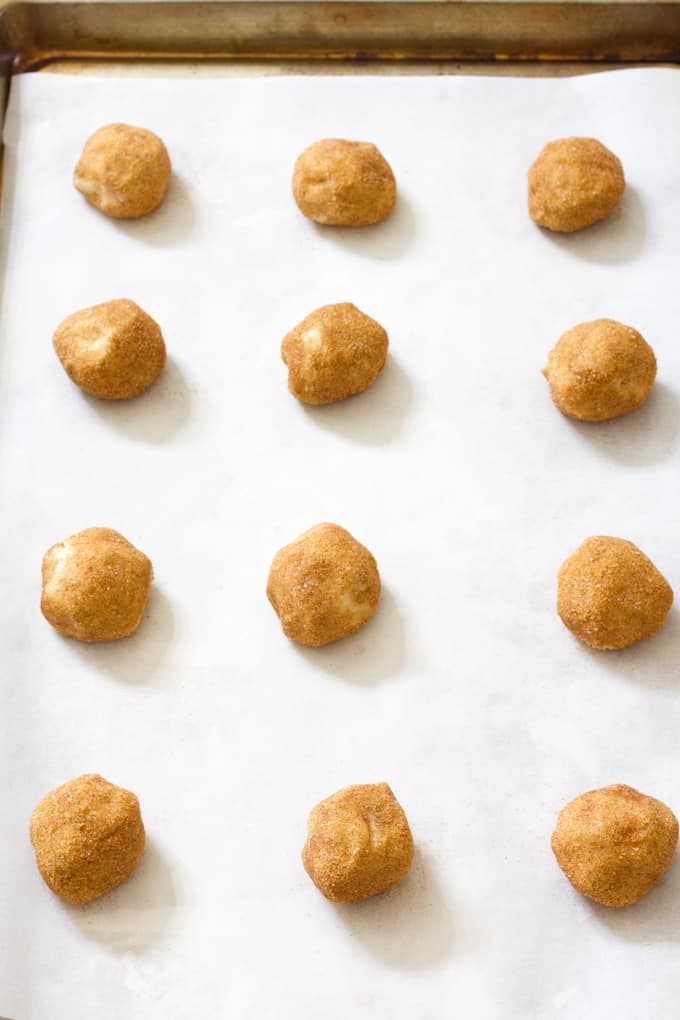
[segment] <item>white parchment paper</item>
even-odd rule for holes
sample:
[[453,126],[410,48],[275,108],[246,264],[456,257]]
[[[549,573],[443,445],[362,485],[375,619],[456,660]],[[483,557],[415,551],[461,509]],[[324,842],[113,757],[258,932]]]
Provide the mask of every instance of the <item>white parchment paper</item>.
[[[625,653],[593,654],[563,628],[554,610],[556,569],[584,537],[602,532],[632,539],[680,589],[678,532],[680,379],[678,255],[680,220],[680,75],[671,70],[639,70],[560,80],[454,78],[185,81],[108,80],[29,75],[13,82],[6,136],[2,255],[5,267],[0,346],[0,588],[3,656],[0,677],[0,1013],[16,1020],[284,1019],[557,1020],[676,1018],[680,985],[680,866],[676,863],[646,900],[623,913],[597,908],[575,894],[554,863],[548,843],[558,809],[579,792],[611,782],[627,782],[680,810],[680,623],[675,609],[658,637]],[[31,811],[47,790],[89,770],[137,792],[149,835],[149,850],[129,883],[86,909],[66,907],[40,883],[26,832]],[[376,554],[386,588],[381,609],[366,629],[344,642],[311,652],[287,642],[263,593],[270,559],[280,546],[322,519],[344,524]],[[347,909],[327,904],[303,872],[299,857],[310,807],[342,785],[387,779],[408,814],[419,850],[412,874],[393,894]],[[92,647],[59,638],[39,614],[40,560],[47,546],[84,527],[116,527],[153,559],[156,579],[146,618],[128,641]],[[658,353],[659,378],[646,407],[622,421],[599,426],[575,425],[555,411],[540,372],[546,353],[565,328],[603,315],[637,326]],[[171,356],[165,376],[142,398],[119,406],[87,399],[68,381],[51,349],[51,334],[65,314],[122,295],[136,300],[161,323]],[[370,392],[339,405],[307,410],[289,396],[278,347],[284,332],[322,303],[350,300],[385,325],[391,340],[389,365]],[[293,162],[305,144],[327,135],[374,140],[392,164],[400,186],[398,210],[382,225],[362,232],[317,228],[300,215],[289,192]],[[545,140],[570,134],[595,135],[622,157],[628,181],[625,197],[612,219],[579,235],[557,238],[534,227],[525,210],[525,172]],[[143,222],[115,223],[97,214],[71,186],[71,172],[87,135],[116,119],[148,126],[166,139],[175,172],[165,204]]]

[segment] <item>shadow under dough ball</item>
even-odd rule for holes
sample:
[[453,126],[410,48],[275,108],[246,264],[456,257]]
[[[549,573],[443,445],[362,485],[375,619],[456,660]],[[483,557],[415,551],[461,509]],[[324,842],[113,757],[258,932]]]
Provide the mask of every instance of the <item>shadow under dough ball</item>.
[[107,893],[125,881],[137,866],[145,848],[145,832],[137,797],[129,791],[111,784],[97,774],[86,774],[72,780],[48,793],[34,810],[30,823],[30,837],[35,853],[37,867],[45,883],[56,895],[72,904],[85,904]]
[[282,360],[288,367],[288,386],[291,393],[305,403],[316,405],[332,403],[362,392],[372,384],[384,366],[388,348],[387,332],[374,320],[350,303],[325,305],[311,313],[284,337],[281,349]]
[[62,635],[82,641],[91,642],[114,640],[129,636],[137,629],[148,599],[152,578],[152,565],[149,559],[116,531],[106,528],[92,528],[80,532],[51,547],[43,557],[41,611],[50,624]]
[[327,899],[340,903],[353,903],[387,891],[403,880],[411,868],[414,854],[413,839],[406,816],[387,782],[348,786],[319,803],[308,817],[308,836],[302,854],[304,868],[314,883]]
[[376,561],[370,552],[342,527],[329,523],[322,523],[308,530],[276,554],[270,569],[267,586],[267,595],[280,620],[284,635],[305,646],[318,647],[347,636],[361,628],[375,612],[380,598],[381,585]]
[[376,146],[371,143],[334,139],[324,139],[314,143],[302,152],[295,164],[292,186],[295,200],[301,212],[310,219],[320,224],[356,227],[371,225],[387,217],[396,204],[396,182],[391,168]]
[[528,171],[528,207],[531,218],[540,226],[559,232],[571,232],[587,227],[609,215],[622,197],[625,187],[624,173],[620,159],[594,138],[569,137],[547,143]]
[[669,584],[647,556],[630,541],[605,535],[587,538],[562,565],[558,574],[557,611],[563,623],[577,637],[593,648],[603,650],[622,649],[653,636],[662,626],[673,603],[673,592]]
[[138,218],[154,210],[161,202],[166,192],[171,174],[171,163],[166,147],[160,138],[149,130],[115,122],[99,129],[88,139],[74,171],[73,184],[89,202],[105,214],[113,218]]
[[610,319],[600,319],[577,325],[563,334],[549,354],[543,373],[548,382],[552,400],[563,414],[579,420],[596,422],[620,417],[641,406],[648,396],[655,380],[657,366],[653,349],[635,329]]
[[558,864],[575,889],[587,897],[607,907],[623,907],[633,904],[647,894],[659,880],[670,864],[678,842],[678,822],[672,811],[661,802],[626,785],[616,784],[582,794],[565,806],[559,814],[551,845]]
[[160,375],[166,363],[166,348],[159,325],[132,300],[116,299],[75,312],[62,321],[54,333],[53,344],[56,354],[71,380],[89,395],[104,399],[119,400],[132,398],[144,392]]

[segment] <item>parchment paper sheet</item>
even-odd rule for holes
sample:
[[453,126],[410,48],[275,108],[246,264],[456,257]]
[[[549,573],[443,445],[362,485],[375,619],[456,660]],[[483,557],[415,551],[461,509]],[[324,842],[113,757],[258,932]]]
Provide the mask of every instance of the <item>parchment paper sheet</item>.
[[[556,569],[584,537],[601,532],[631,538],[679,586],[680,74],[638,70],[562,80],[436,78],[185,82],[88,80],[29,75],[14,82],[6,134],[3,256],[5,268],[0,349],[0,516],[2,647],[0,738],[0,1013],[16,1020],[347,1020],[676,1019],[680,982],[680,866],[676,862],[651,896],[624,913],[598,909],[575,894],[554,863],[548,842],[559,807],[586,789],[621,780],[680,808],[680,621],[675,610],[656,639],[623,653],[592,654],[563,628],[554,610]],[[26,833],[31,810],[48,789],[90,770],[137,792],[149,835],[149,850],[129,883],[85,910],[66,907],[40,883]],[[264,595],[267,567],[279,547],[322,519],[344,524],[375,553],[386,589],[375,621],[350,640],[312,652],[287,642]],[[410,820],[419,851],[412,875],[392,894],[348,909],[326,903],[299,863],[308,810],[340,785],[389,780]],[[90,647],[59,638],[38,613],[40,556],[52,542],[96,524],[118,529],[153,559],[156,580],[146,617],[132,640]],[[555,411],[540,372],[546,353],[566,327],[602,315],[639,328],[656,350],[660,371],[652,398],[637,414],[605,426],[574,425]],[[162,324],[171,357],[166,374],[145,397],[116,406],[87,399],[68,381],[51,349],[51,333],[65,314],[118,295],[134,298]],[[384,324],[392,339],[389,365],[370,392],[334,407],[307,410],[289,396],[278,343],[315,306],[349,299]],[[382,226],[358,232],[317,228],[299,214],[289,193],[292,164],[304,145],[326,135],[374,140],[392,164],[399,182],[399,208]],[[622,157],[628,181],[625,199],[611,220],[573,237],[554,237],[535,228],[525,210],[525,172],[545,140],[569,134],[595,135]],[[146,221],[115,224],[91,209],[69,183],[83,141],[98,126],[116,120],[147,125],[165,138],[176,170],[166,203]]]

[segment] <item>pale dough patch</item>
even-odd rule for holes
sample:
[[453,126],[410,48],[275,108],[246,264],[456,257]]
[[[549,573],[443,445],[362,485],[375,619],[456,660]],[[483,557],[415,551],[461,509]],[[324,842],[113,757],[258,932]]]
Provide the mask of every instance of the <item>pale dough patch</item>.
[[61,578],[64,573],[73,554],[71,547],[67,540],[58,545],[54,546],[51,552],[51,560],[53,567],[52,575],[49,583],[46,587],[47,591],[51,592],[59,587]]
[[321,331],[318,327],[313,327],[304,333],[301,338],[303,343],[308,350],[318,350],[321,346],[323,342],[323,335]]

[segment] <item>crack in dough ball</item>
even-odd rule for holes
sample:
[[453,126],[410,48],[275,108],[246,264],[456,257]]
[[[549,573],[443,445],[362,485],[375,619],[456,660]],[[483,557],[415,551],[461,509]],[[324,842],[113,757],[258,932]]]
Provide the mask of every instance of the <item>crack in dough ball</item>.
[[293,178],[293,194],[300,211],[308,218],[320,224],[356,227],[374,224],[387,217],[396,204],[396,183],[392,170],[376,146],[371,143],[334,139],[325,139],[315,142],[303,151],[296,161]]
[[379,602],[381,586],[376,562],[372,554],[343,528],[331,523],[322,523],[308,530],[276,554],[270,569],[266,593],[280,620],[284,635],[301,644],[317,647],[347,636],[361,628],[374,614]]
[[413,839],[406,816],[387,782],[348,786],[319,803],[308,817],[308,837],[302,853],[303,865],[313,882],[328,900],[340,903],[353,903],[387,891],[403,880],[411,868],[414,854]]
[[170,158],[162,140],[149,130],[115,122],[99,129],[87,140],[74,172],[74,185],[91,204],[112,218],[138,218],[154,210],[161,202],[166,192],[171,174]]
[[634,903],[647,894],[659,880],[671,862],[678,840],[678,822],[672,811],[661,802],[626,785],[616,784],[584,793],[565,806],[559,814],[551,845],[559,866],[576,890],[592,900],[609,907],[623,907]]
[[673,602],[673,592],[667,581],[648,558],[631,542],[616,537],[596,536],[587,539],[562,565],[558,574],[557,611],[565,626],[576,636],[593,648],[604,650],[622,649],[653,636],[662,626]]
[[288,367],[288,386],[291,393],[305,403],[316,405],[332,403],[362,392],[372,384],[384,366],[388,347],[387,332],[374,320],[350,303],[341,303],[321,307],[314,311],[285,336],[281,350],[282,359]]
[[95,397],[112,400],[129,399],[142,393],[158,378],[166,363],[166,348],[159,325],[132,300],[117,299],[87,308],[72,314],[62,321],[53,335],[53,347],[70,379],[85,392]]
[[638,408],[648,397],[656,376],[656,360],[653,349],[635,329],[610,319],[600,319],[577,325],[563,334],[549,354],[543,373],[549,384],[551,398],[560,411],[570,417],[585,421],[603,421],[622,416]]
[[97,774],[86,774],[72,780],[50,792],[36,807],[30,821],[30,837],[35,853],[37,867],[45,883],[56,895],[72,904],[86,904],[116,888],[132,874],[144,851],[145,833],[137,797],[129,791],[111,784]]
[[540,226],[559,232],[572,232],[588,226],[608,216],[614,209],[623,195],[625,184],[624,174],[620,160],[596,139],[571,137],[547,143],[528,171],[528,205],[531,218]]
[[62,635],[86,642],[115,640],[132,634],[138,627],[148,599],[152,577],[152,565],[149,559],[116,531],[106,528],[92,528],[80,532],[51,547],[43,557],[41,611],[50,624]]

